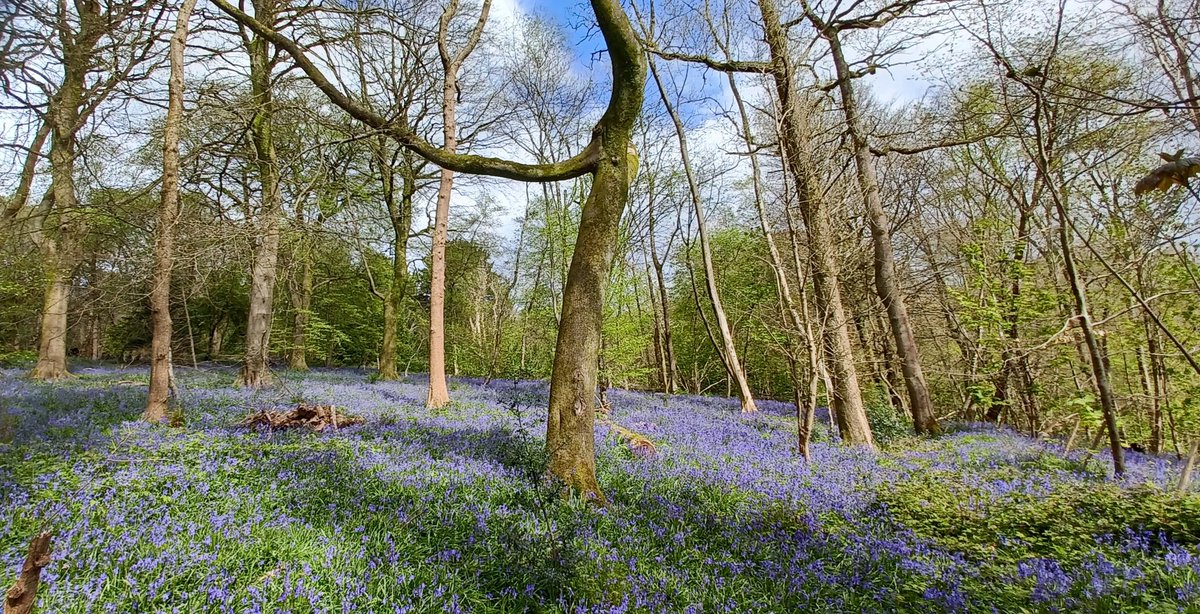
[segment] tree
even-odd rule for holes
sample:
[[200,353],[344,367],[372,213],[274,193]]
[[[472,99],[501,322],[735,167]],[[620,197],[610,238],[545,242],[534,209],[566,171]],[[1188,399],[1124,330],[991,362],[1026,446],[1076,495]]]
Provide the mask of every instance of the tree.
[[[274,291],[278,268],[282,201],[279,164],[274,139],[275,104],[273,98],[273,72],[279,56],[272,51],[268,38],[256,33],[251,37],[242,36],[250,64],[249,81],[253,117],[250,123],[250,134],[255,156],[255,165],[260,185],[260,209],[254,222],[255,230],[254,256],[251,271],[249,308],[242,366],[235,384],[252,388],[268,386],[274,382],[269,365],[270,340],[274,310]],[[278,27],[282,22],[283,0],[253,0],[256,19],[272,27]]]
[[720,340],[717,349],[730,378],[736,382],[742,413],[753,413],[757,410],[742,361],[738,357],[736,346],[717,286],[710,242],[700,190],[689,156],[685,126],[670,100],[654,61],[650,56],[649,67],[661,99],[674,126],[684,171],[695,216],[704,272],[706,293],[714,315]]
[[[125,0],[45,4],[38,2],[20,3],[4,23],[14,48],[33,54],[17,69],[27,87],[22,91],[8,90],[6,94],[17,99],[18,106],[36,114],[40,123],[29,148],[17,192],[4,209],[4,219],[20,219],[40,252],[44,289],[39,336],[38,362],[30,376],[39,379],[67,378],[66,347],[72,274],[82,257],[78,244],[86,233],[86,221],[79,202],[76,180],[79,135],[107,101],[147,78],[147,72],[140,72],[148,63],[166,9],[156,3]],[[50,187],[35,206],[26,203],[41,149],[49,142]],[[45,100],[30,99],[28,91],[42,91]]]
[[[854,81],[859,74],[852,70],[843,47],[842,36],[844,31],[880,28],[912,9],[918,0],[902,0],[882,7],[872,7],[872,13],[865,16],[851,16],[845,12],[837,13],[834,18],[824,18],[806,1],[803,6],[806,18],[827,42],[835,69],[836,81],[860,190],[867,210],[866,217],[872,240],[874,273],[876,291],[884,305],[901,364],[916,432],[920,434],[937,434],[940,430],[934,413],[904,295],[898,280],[891,235],[891,220],[883,204],[867,133],[862,121],[859,101],[856,95]],[[875,58],[869,58],[867,71],[875,72]]]
[[[429,366],[429,386],[426,404],[427,408],[442,408],[450,401],[445,372],[445,332],[444,315],[445,303],[446,247],[450,201],[453,185],[453,169],[443,167],[438,190],[431,262]],[[459,96],[458,72],[479,41],[487,21],[491,0],[483,0],[478,21],[468,35],[465,43],[456,53],[450,50],[450,25],[458,10],[458,0],[450,0],[439,21],[437,45],[444,73],[442,105],[443,135],[443,150],[452,154],[456,151],[459,134],[456,121],[456,109]]]
[[471,154],[459,154],[435,147],[414,133],[403,118],[389,120],[356,101],[332,83],[296,42],[222,0],[214,0],[218,7],[255,32],[286,51],[293,61],[333,103],[372,128],[384,131],[422,157],[457,172],[483,174],[525,181],[554,181],[591,174],[592,188],[584,207],[563,299],[563,313],[556,344],[547,425],[548,472],[573,490],[599,502],[605,501],[595,475],[594,418],[603,298],[621,218],[628,199],[633,158],[630,153],[635,122],[641,110],[646,73],[644,57],[629,20],[617,0],[592,0],[591,4],[608,49],[612,73],[612,91],[609,104],[594,131],[587,149],[566,161],[548,164],[528,164]]
[[818,189],[810,161],[806,159],[803,108],[795,89],[795,73],[787,34],[773,0],[758,0],[766,40],[770,53],[770,73],[779,106],[780,146],[799,201],[812,260],[812,273],[817,309],[824,326],[824,342],[833,395],[832,403],[843,439],[848,443],[873,447],[874,441],[863,405],[838,278],[838,267],[828,206]]
[[183,116],[183,66],[189,19],[197,0],[185,0],[178,10],[175,32],[171,38],[169,51],[170,73],[168,84],[168,107],[164,124],[163,147],[163,173],[154,247],[154,272],[150,294],[152,335],[151,368],[147,405],[142,418],[152,422],[164,422],[167,418],[169,392],[172,382],[172,322],[170,312],[170,288],[174,257],[175,228],[179,215],[179,149],[180,133]]

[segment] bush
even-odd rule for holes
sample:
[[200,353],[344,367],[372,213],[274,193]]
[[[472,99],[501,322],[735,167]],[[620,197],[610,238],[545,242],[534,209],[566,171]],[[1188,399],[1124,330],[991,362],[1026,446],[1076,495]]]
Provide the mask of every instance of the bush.
[[866,405],[867,418],[876,441],[882,444],[913,435],[912,427],[908,420],[899,412],[888,405],[881,395],[873,395]]
[[1152,487],[1128,490],[1107,482],[1038,495],[1008,493],[1000,498],[983,487],[963,484],[960,477],[932,473],[921,479],[894,483],[877,493],[877,506],[896,524],[949,550],[963,553],[968,559],[983,562],[997,557],[1015,562],[1030,557],[1051,557],[1060,561],[1077,561],[1094,553],[1098,544],[1131,530],[1165,537],[1177,544],[1196,544],[1200,537],[1200,495],[1180,500],[1174,495]]
[[12,368],[23,369],[32,368],[36,365],[37,359],[37,353],[32,350],[19,350],[6,353],[0,353],[0,368]]

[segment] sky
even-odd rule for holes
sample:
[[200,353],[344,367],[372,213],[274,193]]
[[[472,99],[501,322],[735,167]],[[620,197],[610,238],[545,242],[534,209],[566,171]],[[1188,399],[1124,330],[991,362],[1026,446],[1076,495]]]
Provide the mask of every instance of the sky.
[[[568,41],[576,45],[577,69],[583,72],[598,70],[587,61],[592,52],[604,46],[597,35],[585,40],[586,27],[594,20],[586,0],[493,0],[490,21],[505,30],[515,27],[520,15],[535,15],[550,18],[566,28]],[[919,101],[929,93],[932,87],[932,78],[922,73],[920,60],[937,49],[946,42],[941,38],[930,37],[919,42],[906,53],[897,58],[896,66],[863,78],[860,82],[868,87],[877,99],[887,105],[902,105]],[[497,235],[514,236],[525,205],[525,189],[520,183],[491,181],[481,185],[459,184],[453,199],[465,207],[485,194],[497,202],[505,212],[505,218],[492,229]],[[691,136],[695,142],[692,148],[701,151],[729,150],[732,136],[725,121],[705,120],[705,115],[712,117],[712,108],[705,109],[703,104],[693,104],[684,109],[702,127]],[[732,104],[732,98],[724,79],[710,74],[708,80],[713,88],[712,95],[726,104]],[[751,97],[754,88],[747,84],[745,89]],[[505,156],[505,151],[493,154]]]

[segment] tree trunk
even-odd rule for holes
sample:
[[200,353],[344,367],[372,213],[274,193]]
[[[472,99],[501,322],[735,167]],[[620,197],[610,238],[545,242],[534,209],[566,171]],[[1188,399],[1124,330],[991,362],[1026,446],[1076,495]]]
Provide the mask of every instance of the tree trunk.
[[690,161],[685,131],[682,121],[668,97],[664,86],[658,74],[655,62],[651,58],[649,67],[664,105],[673,122],[680,150],[682,164],[687,181],[696,219],[708,298],[714,315],[728,376],[737,387],[742,413],[756,412],[757,408],[742,364],[738,356],[736,345],[719,293],[713,262],[711,245],[706,226],[705,214],[697,180]]
[[[445,330],[444,321],[446,254],[449,209],[453,185],[453,170],[442,168],[437,197],[431,259],[429,372],[429,386],[426,406],[431,409],[445,407],[450,401],[445,372]],[[490,0],[484,0],[479,19],[463,48],[453,55],[448,48],[449,26],[458,9],[458,0],[450,0],[439,21],[438,46],[444,73],[442,106],[443,124],[443,150],[453,153],[457,147],[456,107],[459,94],[457,78],[463,63],[478,43],[490,9]]]
[[[437,199],[431,259],[429,366],[429,384],[426,406],[430,408],[442,408],[450,402],[445,369],[444,307],[445,297],[446,246],[448,231],[448,214],[453,181],[453,171],[442,169]],[[456,92],[448,72],[443,105],[446,126],[444,134],[447,149],[453,150],[456,137],[455,131],[452,127]]]
[[70,274],[57,265],[54,258],[45,258],[44,263],[44,272],[46,280],[40,324],[38,361],[31,375],[34,379],[47,380],[55,380],[71,376],[66,367],[66,342],[68,326],[67,315],[71,284]]
[[[616,245],[620,219],[628,198],[629,184],[625,151],[632,131],[630,126],[605,127],[605,154],[596,173],[591,193],[583,208],[579,231],[564,291],[562,316],[557,339],[551,383],[547,441],[550,473],[563,481],[574,490],[603,502],[604,498],[595,477],[594,426],[595,401],[604,294]],[[618,146],[622,149],[619,154],[611,151]]]
[[214,360],[218,359],[222,352],[224,339],[227,331],[229,317],[222,313],[214,324],[209,338],[208,353],[208,360]]
[[[657,242],[655,234],[655,219],[653,205],[653,194],[651,194],[651,201],[648,207],[649,238],[651,262],[654,272],[659,297],[658,306],[661,315],[662,341],[664,356],[664,364],[666,372],[664,376],[664,391],[668,394],[674,394],[677,384],[680,380],[679,369],[673,345],[670,321],[670,302],[664,272],[664,264],[657,251]],[[653,183],[653,177],[649,180]]]
[[1092,326],[1086,291],[1076,269],[1070,241],[1069,219],[1064,204],[1056,194],[1054,200],[1059,219],[1059,236],[1060,246],[1063,251],[1064,268],[1075,300],[1075,315],[1083,335],[1092,368],[1093,382],[1099,395],[1107,432],[1108,432],[1115,473],[1120,476],[1125,471],[1123,450],[1121,446],[1116,414],[1117,410],[1109,379],[1108,370],[1102,348]]
[[301,270],[292,292],[293,321],[292,326],[292,340],[289,359],[289,368],[293,370],[305,371],[309,368],[306,361],[307,343],[307,328],[310,315],[313,289],[313,270],[312,257],[306,238],[301,238],[302,243],[299,256]]
[[[269,369],[270,337],[272,328],[274,292],[277,274],[282,204],[278,163],[273,138],[273,124],[274,108],[271,89],[272,51],[266,38],[256,35],[249,43],[251,97],[255,110],[251,125],[251,134],[262,193],[261,209],[256,226],[258,238],[254,251],[249,300],[249,306],[243,363],[236,385],[253,388],[269,386],[274,382]],[[275,22],[275,0],[254,0],[256,17],[268,25]]]
[[150,293],[151,327],[152,331],[150,376],[147,403],[142,419],[152,422],[165,422],[168,418],[168,405],[172,381],[172,322],[170,312],[170,288],[173,265],[173,248],[176,224],[180,213],[179,182],[179,145],[183,111],[183,68],[185,46],[188,33],[188,21],[197,0],[184,0],[178,11],[176,28],[169,45],[170,74],[168,84],[168,107],[164,125],[163,148],[163,176],[155,237],[153,282]]
[[396,191],[396,173],[391,162],[382,153],[383,145],[380,141],[376,159],[381,168],[381,179],[393,233],[392,281],[384,301],[384,328],[379,367],[379,380],[395,380],[399,378],[396,362],[396,350],[398,342],[398,325],[406,313],[405,301],[408,291],[408,264],[407,257],[409,234],[412,226],[413,198],[416,191],[416,170],[413,165],[413,161],[407,152],[402,153],[401,183],[398,198]]
[[918,434],[937,434],[941,430],[936,420],[920,360],[919,353],[896,272],[889,217],[884,209],[866,134],[861,124],[850,71],[841,47],[840,34],[837,30],[827,30],[824,34],[829,44],[834,62],[846,125],[853,150],[860,189],[863,193],[874,251],[873,259],[876,290],[885,306],[906,386],[915,429]]
[[770,50],[773,79],[781,109],[782,136],[780,145],[796,188],[812,261],[812,274],[818,312],[825,325],[823,333],[829,372],[833,388],[832,404],[837,416],[839,430],[845,443],[874,447],[874,442],[863,404],[838,280],[837,243],[830,221],[830,214],[813,176],[807,156],[803,112],[794,92],[794,78],[787,34],[780,20],[774,0],[760,0],[758,4],[763,18],[766,42]]
[[56,228],[47,233],[45,216],[49,214],[49,207],[45,208],[31,235],[42,255],[44,280],[46,285],[41,316],[38,362],[31,375],[34,379],[53,380],[70,376],[66,362],[66,346],[68,327],[68,317],[72,273],[77,262],[76,225],[77,205],[74,176],[75,166],[75,132],[78,123],[86,67],[79,67],[68,61],[58,100],[52,103],[51,114],[53,125],[50,154],[51,172],[50,200],[59,217]]

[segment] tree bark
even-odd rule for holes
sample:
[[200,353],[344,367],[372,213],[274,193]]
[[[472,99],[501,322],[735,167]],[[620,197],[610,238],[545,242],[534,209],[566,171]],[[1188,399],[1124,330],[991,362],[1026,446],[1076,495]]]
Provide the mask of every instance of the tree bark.
[[[45,287],[40,327],[38,362],[31,375],[34,379],[53,380],[70,376],[66,362],[67,320],[71,290],[71,277],[78,260],[77,225],[78,205],[74,178],[76,151],[75,135],[79,125],[85,78],[88,67],[77,65],[90,57],[92,49],[74,49],[79,54],[64,58],[64,75],[57,99],[51,102],[52,131],[50,139],[51,185],[31,235],[41,254]],[[56,226],[48,232],[44,224],[52,206],[59,216]],[[80,17],[90,21],[95,14]]]
[[828,42],[835,67],[847,131],[853,151],[859,185],[868,213],[866,217],[872,238],[874,252],[873,259],[876,292],[884,303],[906,386],[915,429],[918,434],[937,434],[941,430],[935,416],[903,294],[897,279],[889,216],[884,208],[867,137],[863,128],[853,87],[853,78],[842,48],[839,30],[826,28],[822,33]]
[[172,381],[172,322],[170,312],[170,287],[173,267],[175,228],[180,213],[179,176],[179,145],[183,112],[183,66],[189,19],[197,0],[184,0],[178,11],[175,31],[170,40],[169,51],[170,73],[168,84],[168,107],[164,125],[163,148],[163,176],[155,237],[153,280],[150,295],[151,327],[152,331],[150,380],[146,407],[142,416],[145,421],[164,422],[168,420],[168,405]]
[[[273,137],[274,107],[271,80],[273,63],[271,45],[265,37],[256,34],[249,43],[251,99],[255,109],[250,129],[262,194],[261,208],[256,225],[257,240],[251,274],[249,306],[243,363],[236,385],[253,388],[270,386],[274,380],[269,368],[270,339],[272,327],[274,292],[277,275],[282,200],[278,162]],[[254,0],[256,19],[273,26],[278,6],[276,0]]]
[[69,377],[66,360],[67,317],[71,287],[70,273],[53,257],[53,253],[43,248],[43,269],[46,280],[40,324],[38,362],[30,375],[35,379],[46,380],[54,380]]
[[219,358],[222,352],[224,339],[226,334],[229,321],[229,317],[222,312],[214,324],[209,337],[208,354],[208,360],[215,360]]
[[794,92],[794,77],[787,33],[780,19],[774,0],[760,0],[758,4],[764,23],[765,38],[771,54],[771,74],[782,111],[781,116],[782,137],[780,145],[796,188],[809,245],[816,302],[820,317],[825,324],[823,332],[829,373],[833,388],[832,404],[837,416],[839,430],[846,443],[874,448],[874,442],[862,400],[838,278],[838,265],[835,250],[836,242],[827,205],[821,196],[807,156],[803,112]]
[[[431,259],[429,367],[429,384],[426,406],[431,409],[445,407],[450,401],[445,371],[445,328],[444,323],[446,252],[449,210],[453,184],[453,169],[442,168],[437,197]],[[439,21],[438,47],[444,73],[442,106],[443,124],[443,150],[452,154],[456,151],[458,138],[456,119],[458,92],[458,72],[479,41],[488,17],[491,0],[483,0],[479,19],[463,47],[456,54],[449,51],[449,26],[458,9],[458,0],[450,0]]]

